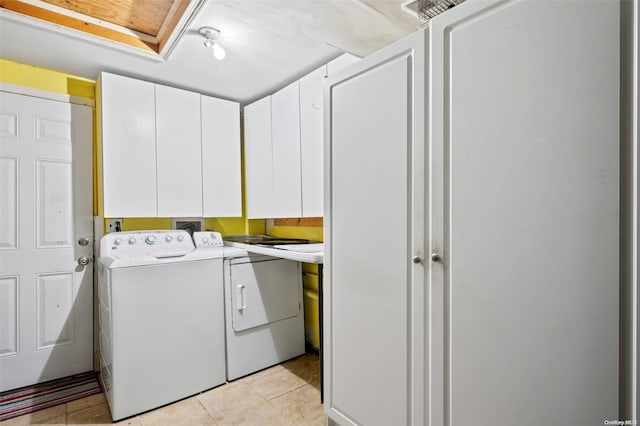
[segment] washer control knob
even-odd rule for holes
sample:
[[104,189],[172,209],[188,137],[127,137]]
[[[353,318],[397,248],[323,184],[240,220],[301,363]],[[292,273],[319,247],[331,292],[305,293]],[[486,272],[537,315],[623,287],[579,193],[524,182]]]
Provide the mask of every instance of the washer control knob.
[[136,243],[136,239],[133,237],[132,237],[128,239],[128,244],[132,245]]
[[209,238],[207,237],[203,237],[202,241],[204,242],[202,243],[206,243],[205,244],[209,242]]
[[177,237],[177,241],[180,242],[181,242],[185,239],[184,238],[182,235],[178,235]]
[[145,242],[149,245],[152,245],[156,243],[156,237],[154,235],[150,235],[145,238]]
[[170,243],[173,239],[174,238],[170,235],[168,235],[165,237],[165,241],[168,243]]
[[118,238],[115,239],[114,242],[115,245],[120,245],[122,243],[122,239],[118,237]]

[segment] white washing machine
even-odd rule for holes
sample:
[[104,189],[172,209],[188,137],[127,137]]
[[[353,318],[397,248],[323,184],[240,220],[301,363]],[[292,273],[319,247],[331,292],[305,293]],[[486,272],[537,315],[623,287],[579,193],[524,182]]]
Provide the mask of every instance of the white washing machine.
[[299,262],[260,255],[242,255],[230,250],[240,250],[235,248],[227,248],[224,261],[227,368],[227,380],[233,380],[305,353],[304,330],[304,319],[301,266]]
[[102,237],[99,264],[99,318],[100,330],[101,378],[114,422],[225,383],[225,365],[223,259],[223,249],[195,250],[193,241],[187,232],[179,230],[110,233]]

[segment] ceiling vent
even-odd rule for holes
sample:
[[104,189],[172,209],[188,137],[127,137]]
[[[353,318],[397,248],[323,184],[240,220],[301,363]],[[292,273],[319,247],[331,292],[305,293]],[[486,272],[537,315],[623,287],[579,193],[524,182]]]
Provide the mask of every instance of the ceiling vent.
[[406,12],[424,22],[429,22],[434,17],[450,9],[463,2],[465,0],[410,0],[410,1],[403,3],[401,7]]

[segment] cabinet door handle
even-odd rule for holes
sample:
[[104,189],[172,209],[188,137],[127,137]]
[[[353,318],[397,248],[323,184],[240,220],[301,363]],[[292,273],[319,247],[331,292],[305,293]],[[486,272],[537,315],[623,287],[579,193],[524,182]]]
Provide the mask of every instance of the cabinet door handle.
[[236,286],[236,306],[237,310],[241,311],[245,309],[246,307],[246,296],[245,285],[240,284]]

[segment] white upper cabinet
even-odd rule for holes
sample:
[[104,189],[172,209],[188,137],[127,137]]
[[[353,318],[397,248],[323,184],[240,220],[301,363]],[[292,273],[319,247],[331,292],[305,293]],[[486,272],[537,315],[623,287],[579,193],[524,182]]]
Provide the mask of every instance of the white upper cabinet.
[[300,142],[302,213],[302,217],[318,217],[323,216],[323,104],[323,87],[327,66],[323,66],[304,77],[299,81],[300,87]]
[[258,218],[271,217],[271,201],[273,197],[273,169],[271,139],[271,95],[244,107],[245,154],[246,210],[247,218]]
[[299,84],[297,81],[272,95],[271,99],[272,117],[272,141],[273,173],[273,196],[270,217],[298,217],[302,216],[301,201],[300,137],[300,109]]
[[241,161],[240,134],[240,118],[239,103],[206,96],[201,96],[202,159],[202,184],[203,216],[208,217],[237,217],[242,216]]
[[200,94],[165,86],[156,85],[156,132],[158,209],[157,216],[162,217],[184,216],[202,217],[202,177],[200,119]]
[[252,218],[301,217],[300,139],[299,102],[299,86],[297,81],[278,92],[245,107],[245,166],[247,217]]
[[335,72],[359,60],[354,55],[344,54],[270,96],[245,107],[245,160],[247,213],[249,218],[320,217],[324,214],[323,200],[324,196],[323,160],[324,152],[323,121],[323,85],[327,73]]
[[156,184],[156,138],[155,115],[154,84],[107,73],[101,73],[98,84],[98,135],[102,148],[103,209],[105,217],[142,217],[157,216]]
[[101,144],[104,217],[233,217],[242,215],[239,103],[202,96],[197,93],[102,72],[98,84],[98,107],[99,139]]

